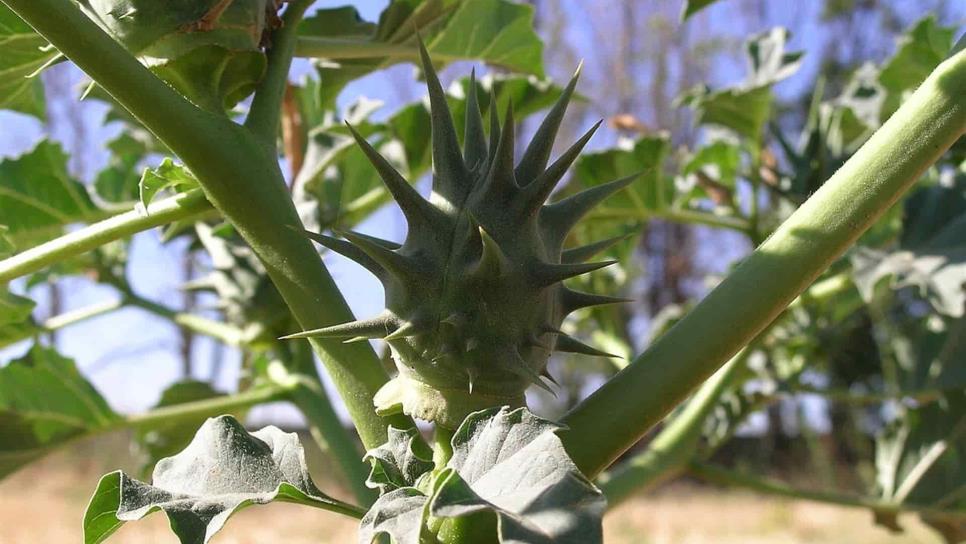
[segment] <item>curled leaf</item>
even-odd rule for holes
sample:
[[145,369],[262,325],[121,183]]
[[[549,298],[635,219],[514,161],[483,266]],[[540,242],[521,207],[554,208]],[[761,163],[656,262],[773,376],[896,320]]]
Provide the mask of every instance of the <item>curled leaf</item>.
[[207,542],[237,510],[250,505],[281,501],[308,505],[359,518],[363,512],[353,506],[333,499],[320,492],[311,480],[297,435],[270,426],[250,434],[230,415],[206,420],[187,448],[177,455],[158,461],[150,485],[134,479],[119,471],[103,476],[88,507],[84,520],[85,544],[96,544],[103,541],[127,521],[134,521],[161,509],[168,515],[172,529],[183,544],[202,544]]

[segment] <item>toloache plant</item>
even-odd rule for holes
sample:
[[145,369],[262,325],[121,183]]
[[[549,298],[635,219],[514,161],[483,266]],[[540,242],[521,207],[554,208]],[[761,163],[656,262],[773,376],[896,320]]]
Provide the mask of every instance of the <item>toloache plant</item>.
[[[621,302],[621,298],[574,289],[572,282],[615,261],[587,262],[625,237],[571,243],[578,221],[609,197],[639,201],[636,173],[547,202],[598,126],[550,162],[554,140],[577,84],[577,76],[562,90],[517,163],[514,159],[514,105],[509,99],[501,122],[496,92],[480,96],[474,75],[457,103],[462,110],[462,137],[430,57],[475,58],[539,73],[539,45],[528,31],[502,32],[513,24],[529,28],[528,8],[504,1],[391,3],[376,25],[343,8],[322,10],[302,21],[312,1],[217,0],[195,3],[101,0],[3,0],[5,29],[34,45],[42,37],[89,74],[129,124],[149,129],[137,155],[161,149],[179,156],[184,166],[167,161],[141,178],[141,207],[23,251],[0,263],[2,282],[63,261],[65,269],[92,269],[132,304],[251,352],[244,392],[224,397],[204,391],[171,390],[171,401],[142,417],[125,418],[113,412],[67,358],[40,347],[0,370],[0,437],[17,437],[0,450],[0,472],[5,473],[73,438],[128,426],[150,435],[168,457],[156,459],[150,484],[118,471],[102,477],[84,518],[85,542],[101,543],[124,524],[161,509],[182,543],[206,543],[239,508],[281,500],[360,519],[359,542],[388,538],[397,543],[601,543],[605,497],[593,480],[716,371],[656,442],[677,452],[699,432],[708,408],[734,378],[747,346],[761,342],[782,312],[966,131],[966,50],[954,50],[861,149],[690,313],[559,423],[540,418],[527,409],[528,388],[555,389],[547,364],[552,352],[613,357],[562,331],[564,318],[578,310]],[[342,188],[364,200],[369,191],[388,192],[401,208],[409,229],[401,244],[331,225],[339,237],[306,231],[279,168],[278,135],[291,60],[299,52],[327,59],[322,84],[301,102],[300,116],[318,121],[319,130],[301,135],[315,153],[299,174],[351,168],[351,152],[385,188]],[[170,223],[166,236],[184,236],[216,257],[217,273],[208,284],[226,307],[227,324],[185,316],[136,295],[109,245],[84,258],[82,253],[148,228]],[[432,138],[392,141],[406,119],[381,127],[364,116],[345,129],[320,120],[333,115],[332,97],[349,77],[418,56],[430,93],[426,114]],[[324,494],[312,481],[297,437],[271,427],[250,434],[231,414],[270,400],[291,400],[335,456],[359,507]],[[358,262],[383,282],[386,310],[376,317],[354,320],[310,241]],[[865,505],[885,520],[902,510],[906,496],[919,497],[912,507],[955,541],[963,536],[961,516],[915,485],[883,481],[883,501]],[[29,320],[31,302],[3,290],[0,332],[22,340],[43,330]],[[759,69],[750,88],[691,97],[708,119],[723,120],[712,111],[743,93],[758,99],[767,94],[766,62],[752,62]],[[320,357],[368,452],[363,456],[339,422],[323,390],[310,348]],[[10,221],[11,243],[0,229],[0,255],[58,225]],[[421,147],[431,156],[432,192],[427,200],[415,190]],[[388,345],[397,373],[390,380],[367,341],[378,337]],[[900,428],[885,438],[882,459],[918,433]],[[622,498],[636,466],[628,479],[615,475],[599,480],[609,495]],[[93,221],[110,213],[80,198],[75,219]],[[657,461],[644,468],[676,472],[689,458],[668,462],[655,447]],[[933,458],[960,446],[961,422],[953,442],[934,437]],[[30,383],[63,388],[62,402],[51,404]],[[746,225],[685,209],[673,213],[715,224]],[[950,395],[922,415],[957,411],[958,396]],[[254,91],[243,125],[233,121],[232,108]],[[173,421],[203,423],[192,439],[170,425]],[[434,439],[428,445],[411,418],[432,423]],[[161,202],[149,202],[160,186],[177,194]],[[777,53],[778,74],[798,58]],[[45,147],[44,156],[21,159],[48,164],[57,153]],[[910,482],[904,460],[894,467],[895,478]],[[486,37],[487,48],[458,39],[473,34]],[[288,125],[282,142],[289,146],[299,130]],[[526,84],[529,100],[549,93]],[[751,237],[758,243],[758,225],[749,221]],[[302,329],[277,341],[283,328]],[[31,62],[53,59],[47,49]],[[785,40],[777,31],[761,39]],[[421,25],[427,44],[413,32]]]

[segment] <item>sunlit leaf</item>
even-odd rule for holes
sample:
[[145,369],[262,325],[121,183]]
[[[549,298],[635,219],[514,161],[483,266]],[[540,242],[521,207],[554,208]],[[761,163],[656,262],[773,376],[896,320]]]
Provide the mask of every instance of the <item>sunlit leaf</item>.
[[0,109],[7,109],[44,118],[46,109],[44,101],[43,85],[39,77],[30,77],[58,55],[57,51],[49,47],[47,41],[4,5],[0,5],[0,47],[3,51],[0,55]]
[[879,74],[879,81],[889,92],[881,114],[881,120],[885,120],[896,110],[903,99],[903,94],[914,90],[948,54],[952,47],[956,28],[939,26],[934,16],[927,16],[918,22],[898,39],[896,54],[883,65]]
[[398,544],[419,544],[427,513],[440,518],[458,518],[483,513],[494,514],[498,521],[493,527],[500,542],[508,544],[591,544],[602,542],[601,522],[605,501],[599,490],[581,474],[568,456],[556,434],[561,428],[556,424],[538,418],[524,408],[513,410],[502,408],[472,413],[455,433],[451,442],[453,454],[445,469],[434,475],[435,480],[415,487],[402,487],[380,497],[363,520],[360,532],[360,543],[368,544],[381,533],[390,534]]
[[51,348],[35,346],[24,357],[12,361],[0,370],[0,477],[46,454],[53,448],[71,439],[111,428],[121,420],[110,408],[104,399],[79,372],[73,361],[60,355]]
[[18,157],[0,161],[0,223],[8,227],[8,236],[17,247],[28,247],[56,236],[63,232],[64,227],[73,223],[93,221],[104,217],[105,213],[97,208],[92,202],[85,186],[72,178],[67,171],[68,156],[59,145],[48,141],[42,141],[32,150]]
[[198,187],[198,181],[190,171],[182,165],[175,163],[171,158],[165,158],[158,167],[145,169],[141,177],[139,184],[140,199],[143,206],[147,207],[158,193],[163,190],[170,190],[176,192],[184,192]]
[[139,187],[140,173],[137,168],[149,151],[147,144],[136,137],[136,135],[126,131],[121,133],[118,137],[107,143],[107,147],[110,152],[109,162],[106,168],[99,172],[94,182],[94,189],[101,198],[109,202],[116,203],[136,202],[139,198]]
[[172,530],[183,544],[204,544],[222,528],[230,516],[244,507],[276,501],[302,504],[356,517],[363,513],[356,508],[331,498],[320,492],[312,481],[305,462],[303,449],[295,433],[285,433],[274,426],[250,434],[230,415],[206,420],[186,449],[178,454],[160,461],[154,470],[152,484],[140,482],[119,471],[103,476],[92,498],[84,518],[85,544],[96,544],[104,541],[125,522],[137,520],[160,509],[168,516]]
[[[206,420],[205,415],[190,419],[177,419],[170,422],[162,422],[149,428],[137,429],[134,438],[143,456],[141,474],[147,474],[160,459],[174,455],[186,447],[190,442],[197,430]],[[166,388],[162,393],[159,401],[153,408],[162,408],[174,406],[184,403],[214,399],[224,395],[215,390],[207,382],[189,380],[178,382]]]
[[[320,65],[321,81],[319,92],[322,103],[331,104],[345,84],[366,74],[398,62],[416,60],[416,30],[420,33],[434,59],[440,62],[477,59],[518,72],[543,75],[542,44],[533,29],[533,7],[503,0],[479,0],[471,2],[406,0],[391,2],[380,16],[378,24],[365,23],[355,10],[350,8],[321,9],[300,26],[303,50],[325,59]],[[326,45],[344,49],[374,50],[369,57],[329,58],[324,54]],[[394,47],[408,52],[387,57],[381,52]]]

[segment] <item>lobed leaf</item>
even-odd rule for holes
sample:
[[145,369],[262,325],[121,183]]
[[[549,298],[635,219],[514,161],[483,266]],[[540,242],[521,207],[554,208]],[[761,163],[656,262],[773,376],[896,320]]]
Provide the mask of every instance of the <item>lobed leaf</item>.
[[155,468],[151,485],[136,480],[119,471],[103,476],[89,504],[84,521],[85,544],[96,544],[104,541],[125,522],[137,520],[160,509],[168,516],[172,529],[182,544],[202,544],[208,542],[233,513],[247,506],[278,501],[308,505],[355,517],[363,513],[355,507],[330,498],[319,491],[311,480],[297,435],[270,426],[250,434],[230,415],[206,420],[185,450],[172,457],[161,460]]
[[[432,474],[433,482],[422,481],[418,487],[404,487],[393,490],[379,498],[363,519],[360,532],[360,543],[368,544],[380,534],[389,534],[398,544],[420,544],[427,516],[449,519],[487,513],[495,515],[497,523],[494,529],[502,544],[570,543],[591,544],[602,541],[601,520],[606,502],[599,490],[581,474],[568,456],[556,434],[560,426],[537,417],[524,408],[512,410],[505,407],[476,412],[467,417],[452,438],[453,455],[442,471]],[[403,443],[401,433],[394,442],[398,445]],[[404,473],[403,467],[395,466],[395,472]],[[392,459],[384,458],[379,463],[390,463]]]
[[387,443],[367,452],[364,459],[373,464],[367,483],[368,487],[379,488],[381,495],[402,488],[416,486],[419,477],[433,469],[432,452],[420,438],[418,430],[413,428],[401,430],[390,426]]
[[18,157],[0,161],[0,223],[6,226],[9,239],[18,247],[28,247],[62,234],[64,226],[74,223],[91,221],[103,218],[104,214],[92,201],[85,186],[71,177],[67,170],[68,156],[59,144],[48,141],[41,141],[30,151]]
[[322,82],[319,88],[321,103],[332,105],[340,90],[350,81],[401,61],[415,59],[416,30],[420,32],[434,58],[453,60],[478,60],[502,66],[511,70],[541,76],[543,72],[542,57],[542,43],[533,30],[533,7],[502,0],[479,0],[472,2],[401,0],[391,3],[382,13],[377,24],[364,22],[354,8],[320,9],[300,25],[300,36],[309,40],[316,38],[336,41],[350,47],[355,44],[361,47],[381,46],[388,48],[410,49],[413,54],[389,57],[381,56],[347,59],[324,59],[319,68]]
[[0,370],[0,478],[47,453],[53,448],[71,439],[112,428],[122,420],[112,411],[105,400],[80,373],[72,360],[61,356],[53,349],[35,345],[24,357],[12,361]]
[[141,204],[146,208],[161,190],[172,190],[176,192],[184,192],[198,187],[198,181],[190,171],[182,165],[176,163],[170,158],[165,158],[158,167],[145,169],[139,183],[139,191]]

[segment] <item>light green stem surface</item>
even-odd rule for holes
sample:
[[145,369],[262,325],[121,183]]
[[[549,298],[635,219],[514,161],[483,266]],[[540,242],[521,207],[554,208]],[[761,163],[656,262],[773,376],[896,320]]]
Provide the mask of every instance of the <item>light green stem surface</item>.
[[145,413],[126,417],[118,426],[122,427],[151,428],[162,424],[167,425],[183,420],[197,419],[203,417],[213,417],[259,404],[283,399],[288,392],[287,388],[269,385],[248,391],[230,395],[158,408]]
[[346,483],[359,503],[365,506],[370,506],[377,496],[376,492],[365,485],[369,470],[368,464],[362,461],[363,454],[359,449],[356,438],[346,429],[334,409],[320,381],[310,347],[307,341],[295,341],[291,349],[293,356],[293,367],[301,374],[311,379],[312,384],[300,383],[294,387],[289,396],[292,401],[304,414],[309,424],[312,435],[322,450],[330,454],[343,473]]
[[579,467],[590,476],[596,476],[668,414],[678,403],[758,334],[901,196],[966,130],[966,51],[961,51],[943,62],[902,106],[845,165],[681,321],[626,368],[563,418],[571,430],[563,436],[563,442]]
[[200,190],[195,190],[156,202],[148,206],[146,212],[142,209],[135,209],[87,226],[14,255],[0,262],[0,284],[21,276],[35,272],[53,264],[87,252],[110,242],[125,238],[142,231],[181,220],[192,218],[213,210]]
[[703,430],[702,425],[723,394],[733,383],[744,367],[748,350],[742,350],[700,387],[684,408],[648,445],[644,452],[618,467],[611,473],[604,473],[597,483],[607,498],[608,508],[613,508],[636,493],[641,493],[673,478],[685,471],[694,454]]

